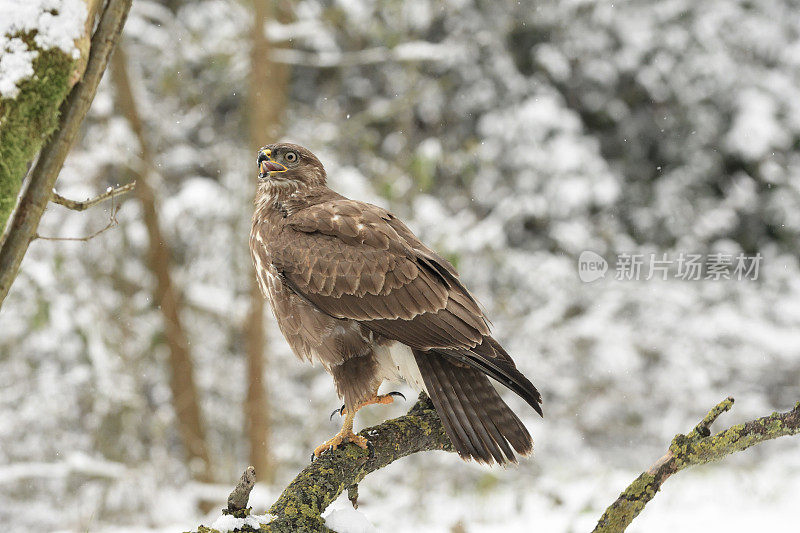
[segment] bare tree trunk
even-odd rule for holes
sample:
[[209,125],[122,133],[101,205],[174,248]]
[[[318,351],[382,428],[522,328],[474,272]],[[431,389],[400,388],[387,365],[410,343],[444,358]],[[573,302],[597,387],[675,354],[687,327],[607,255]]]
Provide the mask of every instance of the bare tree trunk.
[[270,404],[264,380],[266,335],[264,329],[264,314],[263,297],[255,281],[251,279],[250,288],[250,306],[244,326],[246,349],[248,380],[247,396],[244,407],[245,422],[249,448],[249,460],[259,474],[259,480],[268,483],[274,482],[274,459],[269,446],[271,429],[269,412]]
[[166,340],[169,350],[170,384],[179,431],[193,478],[203,481],[212,481],[213,475],[199,404],[199,398],[193,375],[193,365],[187,337],[181,321],[181,303],[170,274],[170,254],[161,230],[154,191],[150,180],[155,172],[152,157],[130,85],[123,47],[119,46],[112,60],[112,70],[118,106],[129,122],[140,144],[142,167],[137,182],[136,193],[142,205],[144,221],[148,231],[150,268],[156,279],[154,299],[163,316]]
[[[254,20],[252,39],[248,105],[250,147],[254,153],[260,146],[276,140],[282,129],[282,113],[286,100],[286,89],[289,71],[286,66],[272,62],[270,56],[272,46],[264,34],[264,25],[270,18],[274,18],[276,10],[274,0],[253,0]],[[268,444],[270,435],[269,401],[264,380],[264,368],[267,363],[266,350],[266,337],[264,329],[264,300],[256,281],[255,275],[250,275],[250,306],[244,326],[248,373],[248,389],[244,410],[250,453],[250,461],[262,481],[272,482],[274,478],[274,461]]]

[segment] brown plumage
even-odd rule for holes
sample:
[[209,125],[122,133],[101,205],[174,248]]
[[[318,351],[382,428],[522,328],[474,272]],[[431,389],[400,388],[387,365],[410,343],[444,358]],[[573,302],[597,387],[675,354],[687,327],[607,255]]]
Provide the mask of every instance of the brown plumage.
[[528,379],[518,371],[512,359],[490,334],[488,324],[479,305],[460,281],[453,265],[426,246],[391,212],[370,204],[347,199],[326,187],[326,173],[320,161],[307,149],[293,144],[274,144],[259,150],[259,184],[250,238],[251,251],[260,287],[269,301],[280,328],[295,353],[301,358],[320,362],[333,377],[338,394],[344,399],[347,415],[342,432],[314,452],[350,440],[365,447],[365,440],[352,434],[352,417],[359,407],[372,403],[390,403],[391,397],[376,395],[383,380],[401,378],[430,396],[459,455],[486,463],[516,461],[515,453],[525,455],[533,449],[530,434],[489,382],[488,375],[519,395],[541,415],[541,396]]

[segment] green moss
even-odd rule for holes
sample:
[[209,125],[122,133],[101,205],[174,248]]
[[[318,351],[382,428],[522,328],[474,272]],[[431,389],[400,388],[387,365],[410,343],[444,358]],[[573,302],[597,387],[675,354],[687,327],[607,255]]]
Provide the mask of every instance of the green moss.
[[69,80],[76,61],[59,49],[41,50],[34,44],[32,34],[18,35],[33,50],[40,52],[33,62],[34,76],[19,83],[19,94],[14,98],[0,99],[0,231],[4,227],[13,208],[23,179],[27,171],[28,165],[57,125],[60,106],[70,89]]

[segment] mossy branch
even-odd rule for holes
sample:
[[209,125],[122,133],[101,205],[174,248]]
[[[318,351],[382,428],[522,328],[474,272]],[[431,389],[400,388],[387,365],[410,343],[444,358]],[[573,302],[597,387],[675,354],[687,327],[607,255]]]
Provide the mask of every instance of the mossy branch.
[[71,89],[69,82],[76,63],[68,54],[57,48],[41,50],[30,35],[24,35],[24,39],[30,50],[38,54],[33,62],[34,71],[36,75],[19,83],[19,94],[13,98],[0,98],[0,233],[3,230],[16,204],[19,192],[30,163],[45,141],[58,124],[59,107]]
[[663,484],[669,477],[683,469],[721,459],[726,456],[746,449],[754,445],[776,438],[800,433],[800,401],[790,412],[776,413],[729,428],[712,436],[709,427],[721,414],[731,409],[734,402],[733,398],[727,398],[714,407],[688,435],[676,435],[670,445],[668,452],[626,488],[612,505],[607,508],[594,529],[594,533],[621,533],[655,496]]
[[58,48],[42,49],[35,41],[36,32],[27,31],[10,36],[21,39],[29,50],[37,55],[32,63],[34,75],[17,83],[18,93],[14,97],[0,98],[0,232],[4,227],[15,206],[22,182],[31,161],[58,124],[59,108],[69,92],[82,77],[87,65],[93,26],[101,0],[84,0],[87,5],[87,16],[84,26],[84,33],[74,42],[80,55],[76,60],[72,55]]
[[[427,396],[421,394],[417,402],[406,415],[363,430],[360,434],[368,438],[374,446],[374,455],[370,458],[368,452],[352,444],[347,445],[332,452],[327,452],[308,466],[289,484],[268,512],[275,517],[270,523],[261,526],[261,532],[329,531],[325,526],[321,514],[342,492],[357,484],[370,473],[386,466],[394,461],[417,452],[435,450],[454,451],[435,410]],[[197,533],[211,533],[215,530],[200,525]],[[244,517],[248,510],[240,510]]]
[[[131,0],[108,0],[92,38],[87,66],[81,81],[74,86],[61,106],[57,128],[50,139],[44,144],[37,162],[31,170],[26,185],[0,240],[0,306],[5,298],[16,276],[29,244],[36,234],[39,222],[46,206],[52,198],[52,190],[63,163],[78,134],[79,128],[89,108],[112,51],[119,37],[131,5]],[[72,64],[60,70],[66,86]],[[7,191],[0,191],[2,195],[13,194],[13,187]],[[6,146],[8,139],[0,138],[0,145]],[[29,155],[26,151],[21,157],[18,153],[16,157],[24,159]],[[10,172],[19,174],[19,168],[14,167]]]

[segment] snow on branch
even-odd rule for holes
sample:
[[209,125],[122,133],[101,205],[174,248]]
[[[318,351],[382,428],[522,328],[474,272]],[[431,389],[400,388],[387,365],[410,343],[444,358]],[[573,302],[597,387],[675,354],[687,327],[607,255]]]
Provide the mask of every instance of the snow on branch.
[[20,83],[35,76],[34,62],[44,50],[58,49],[76,61],[81,55],[77,45],[84,29],[88,14],[87,3],[82,0],[63,0],[57,4],[51,1],[33,0],[12,0],[0,4],[0,72],[0,98],[16,98],[20,92]]
[[732,409],[734,399],[729,397],[714,407],[693,430],[686,435],[680,434],[674,437],[666,454],[644,472],[623,491],[614,503],[606,509],[595,528],[593,533],[618,533],[623,531],[654,497],[668,478],[679,471],[689,467],[719,460],[726,456],[771,439],[800,433],[800,401],[792,410],[782,413],[776,413],[734,426],[712,436],[709,427],[722,413]]
[[57,128],[42,149],[35,165],[30,171],[26,185],[0,240],[0,306],[4,300],[19,270],[20,265],[30,243],[35,236],[42,215],[47,204],[52,199],[52,190],[65,159],[77,136],[81,124],[90,106],[113,49],[117,42],[131,5],[131,0],[108,0],[92,37],[88,62],[82,79],[72,89],[61,107]]

